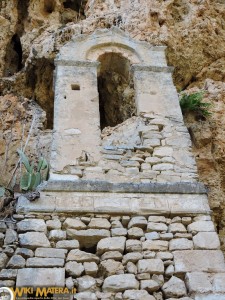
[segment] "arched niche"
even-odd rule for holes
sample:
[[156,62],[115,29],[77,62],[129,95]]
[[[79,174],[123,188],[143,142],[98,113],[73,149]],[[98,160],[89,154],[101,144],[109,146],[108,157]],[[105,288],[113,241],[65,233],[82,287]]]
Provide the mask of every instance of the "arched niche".
[[[98,161],[101,157],[101,129],[107,126],[114,126],[128,118],[128,114],[118,114],[121,100],[110,99],[107,110],[114,109],[115,111],[107,121],[101,120],[101,109],[103,96],[99,90],[104,80],[114,89],[116,84],[109,80],[107,73],[115,73],[123,79],[125,85],[129,86],[134,85],[134,98],[130,109],[138,114],[151,112],[176,119],[182,119],[176,90],[172,82],[171,69],[167,67],[164,51],[165,47],[155,47],[145,42],[140,42],[132,39],[119,29],[113,28],[108,30],[98,30],[90,35],[80,35],[75,37],[62,48],[55,61],[56,68],[55,75],[54,131],[51,160],[52,173],[68,173],[68,176],[72,176],[71,166],[77,165],[81,160],[84,165],[86,160]],[[82,153],[87,153],[83,158]],[[122,105],[121,111],[125,110]]]
[[108,126],[113,127],[123,122],[127,119],[135,115],[136,115],[135,94],[134,92],[133,77],[131,73],[131,63],[129,59],[125,57],[121,54],[117,52],[105,52],[98,57],[98,61],[101,63],[98,69],[98,86],[99,100],[100,122],[100,126],[101,130]]

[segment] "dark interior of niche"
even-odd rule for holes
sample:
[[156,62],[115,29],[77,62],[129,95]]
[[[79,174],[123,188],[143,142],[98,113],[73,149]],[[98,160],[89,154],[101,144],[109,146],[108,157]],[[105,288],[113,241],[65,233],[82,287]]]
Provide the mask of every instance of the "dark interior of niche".
[[22,46],[20,40],[20,38],[18,34],[14,34],[7,46],[6,49],[5,62],[5,66],[4,70],[3,75],[7,77],[12,75],[21,70],[23,66],[22,61],[23,55]]
[[24,31],[24,24],[28,16],[28,9],[30,0],[21,0],[23,1],[18,1],[17,6],[18,17],[17,26],[17,32],[19,36],[23,36],[22,35]]
[[97,245],[90,247],[85,247],[81,248],[81,252],[82,251],[89,253],[96,254]]
[[45,0],[44,3],[44,7],[45,13],[46,11],[49,15],[50,14],[55,10],[55,6],[56,6],[55,0]]
[[52,59],[42,58],[38,59],[27,67],[26,78],[26,86],[30,91],[30,95],[31,93],[33,98],[46,113],[46,118],[47,120],[45,129],[53,129],[54,105],[53,77],[54,67],[54,63]]
[[121,55],[116,53],[105,53],[98,58],[99,62],[101,63],[98,78],[99,107],[100,117],[100,124],[101,130],[108,126],[113,127],[123,122],[129,118],[136,115],[136,108],[134,96],[134,90],[132,76],[130,76],[130,61]]
[[87,0],[65,0],[63,3],[63,7],[66,9],[70,9],[75,11],[79,13],[84,16],[85,9],[86,3],[87,5]]

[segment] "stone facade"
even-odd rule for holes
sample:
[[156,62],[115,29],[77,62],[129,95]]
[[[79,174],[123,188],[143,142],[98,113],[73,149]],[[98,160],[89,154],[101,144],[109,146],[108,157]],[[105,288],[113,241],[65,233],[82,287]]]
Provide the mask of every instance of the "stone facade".
[[[191,153],[191,144],[189,134],[184,125],[176,91],[172,81],[171,68],[167,67],[164,51],[165,47],[154,47],[144,42],[138,42],[132,39],[117,28],[109,30],[98,30],[92,35],[81,35],[75,38],[62,48],[56,60],[54,136],[52,145],[51,174],[51,180],[67,180],[86,179],[116,181],[121,182],[133,180],[137,182],[161,181],[196,181],[197,173],[195,162]],[[101,65],[99,61],[101,55],[109,53],[117,54],[129,61],[130,67],[127,71],[133,79],[137,117],[133,117],[115,127],[112,132],[108,132],[108,128],[100,132],[99,100],[98,91],[98,70]],[[119,67],[113,69],[120,73]],[[105,68],[109,67],[110,63],[107,63]]]
[[80,216],[72,215],[62,216],[55,214],[30,215],[13,215],[18,220],[16,225],[1,223],[1,245],[3,250],[0,256],[1,269],[0,274],[0,286],[53,286],[73,288],[77,288],[76,299],[152,299],[209,299],[215,293],[219,299],[223,299],[225,292],[225,265],[218,238],[209,215],[200,215],[196,217],[184,216],[175,216],[171,218],[160,215],[154,216],[104,215],[88,214]]

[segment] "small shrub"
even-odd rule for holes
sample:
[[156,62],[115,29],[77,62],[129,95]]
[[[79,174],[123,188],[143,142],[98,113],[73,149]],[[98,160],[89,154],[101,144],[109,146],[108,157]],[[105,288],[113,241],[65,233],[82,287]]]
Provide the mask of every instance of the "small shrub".
[[180,98],[180,106],[183,114],[185,114],[189,112],[193,112],[196,113],[197,116],[201,118],[205,118],[211,115],[211,112],[209,112],[209,108],[213,105],[211,103],[203,102],[202,101],[204,94],[204,93],[202,90],[201,92],[197,92],[189,95],[185,94],[182,94]]

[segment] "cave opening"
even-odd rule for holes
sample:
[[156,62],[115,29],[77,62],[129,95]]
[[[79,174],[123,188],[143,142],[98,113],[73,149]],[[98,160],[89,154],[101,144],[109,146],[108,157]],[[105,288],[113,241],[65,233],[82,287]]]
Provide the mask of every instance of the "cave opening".
[[79,12],[84,15],[85,5],[86,7],[87,0],[67,0],[63,2],[63,5],[65,9],[69,9],[73,10],[77,12]]
[[44,3],[44,7],[45,13],[46,11],[49,15],[50,14],[55,10],[55,6],[56,6],[55,0],[45,0]]
[[54,63],[52,59],[43,58],[39,58],[27,66],[26,77],[26,86],[30,93],[26,97],[32,97],[40,106],[46,113],[46,129],[53,129],[54,107],[54,100],[53,81]]
[[4,76],[9,77],[7,76],[11,76],[22,69],[23,66],[22,61],[23,55],[22,46],[20,40],[20,38],[18,34],[14,34],[6,49],[5,63]]
[[116,53],[105,53],[98,58],[99,62],[101,63],[98,78],[99,107],[100,115],[100,126],[101,130],[108,126],[113,127],[123,122],[129,118],[136,115],[136,111],[133,80],[130,70],[131,65],[129,60],[120,54]]

